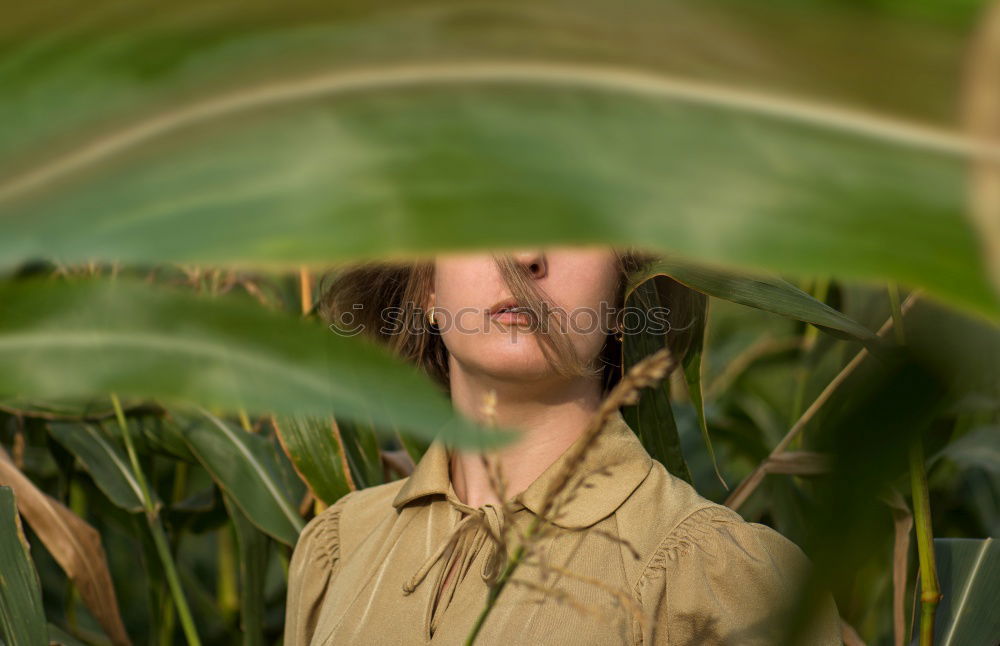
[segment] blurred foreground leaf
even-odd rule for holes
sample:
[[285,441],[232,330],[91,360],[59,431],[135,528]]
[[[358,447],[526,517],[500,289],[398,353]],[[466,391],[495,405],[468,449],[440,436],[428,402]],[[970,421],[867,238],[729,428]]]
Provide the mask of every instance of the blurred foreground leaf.
[[454,411],[445,397],[416,369],[366,339],[340,336],[311,321],[278,315],[236,298],[208,299],[179,290],[153,287],[120,279],[112,282],[87,280],[72,284],[36,281],[0,283],[0,362],[7,368],[0,372],[0,392],[38,399],[97,396],[112,392],[173,403],[193,403],[249,412],[360,416],[429,438],[439,433],[461,446],[495,446],[505,434],[479,430]]
[[[620,11],[614,4],[560,0],[475,4],[395,0],[340,7],[313,0],[277,5],[262,1],[178,2],[169,5],[101,1],[75,20],[50,0],[20,9],[0,25],[0,120],[19,125],[0,132],[0,268],[34,260],[264,264],[291,267],[357,258],[431,254],[446,250],[562,243],[634,244],[733,268],[897,282],[995,318],[1000,312],[969,213],[966,178],[970,160],[1000,158],[998,146],[966,139],[954,116],[970,20],[894,20],[892,15],[827,3],[659,2]],[[857,52],[878,51],[858,66]]]

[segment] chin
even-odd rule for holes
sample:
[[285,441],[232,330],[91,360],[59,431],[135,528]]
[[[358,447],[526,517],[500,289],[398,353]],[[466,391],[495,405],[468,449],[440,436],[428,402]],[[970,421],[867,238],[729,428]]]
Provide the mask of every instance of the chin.
[[516,365],[507,364],[498,366],[484,366],[481,368],[484,373],[498,380],[514,382],[534,382],[541,381],[552,378],[554,374],[549,366],[546,362],[544,365],[527,367]]
[[536,342],[525,337],[519,339],[514,344],[508,339],[501,339],[494,342],[479,344],[467,352],[465,360],[456,355],[457,359],[471,370],[496,379],[531,381],[548,378],[553,375],[552,368]]

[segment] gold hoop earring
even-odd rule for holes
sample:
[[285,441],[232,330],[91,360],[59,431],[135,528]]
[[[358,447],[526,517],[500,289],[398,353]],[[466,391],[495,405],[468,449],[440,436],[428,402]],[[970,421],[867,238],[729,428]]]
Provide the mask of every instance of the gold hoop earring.
[[432,306],[428,311],[428,317],[429,321],[432,326],[436,326],[436,322],[434,316],[435,311],[435,307]]

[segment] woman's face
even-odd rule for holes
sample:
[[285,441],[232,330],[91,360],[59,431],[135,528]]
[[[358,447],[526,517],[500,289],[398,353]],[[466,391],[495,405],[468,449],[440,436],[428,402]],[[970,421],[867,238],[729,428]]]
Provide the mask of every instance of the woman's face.
[[[493,316],[491,310],[496,304],[513,297],[490,253],[439,255],[435,262],[435,275],[430,304],[435,307],[434,316],[452,360],[468,373],[486,375],[499,379],[536,380],[549,378],[555,375],[534,332],[539,324],[515,315]],[[529,269],[545,303],[551,308],[558,308],[565,316],[567,333],[581,359],[591,361],[599,354],[605,343],[611,321],[619,270],[615,255],[610,247],[591,248],[558,248],[515,252],[511,254],[515,260]]]

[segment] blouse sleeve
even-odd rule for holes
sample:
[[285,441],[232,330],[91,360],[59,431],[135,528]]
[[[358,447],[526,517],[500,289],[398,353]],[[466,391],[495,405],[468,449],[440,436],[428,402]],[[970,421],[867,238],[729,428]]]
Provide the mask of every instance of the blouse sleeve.
[[320,610],[329,584],[336,572],[340,556],[339,530],[341,514],[345,500],[355,492],[349,492],[308,522],[300,533],[289,564],[284,633],[284,646],[308,646],[314,634]]
[[[691,514],[665,537],[644,570],[638,586],[642,608],[649,620],[641,627],[642,645],[738,645],[745,646],[783,643],[799,598],[799,586],[809,574],[810,562],[796,545],[775,531],[763,525],[746,522],[732,510],[720,506],[701,509]],[[823,646],[841,644],[839,615],[831,596],[825,595],[816,617],[802,643]]]

